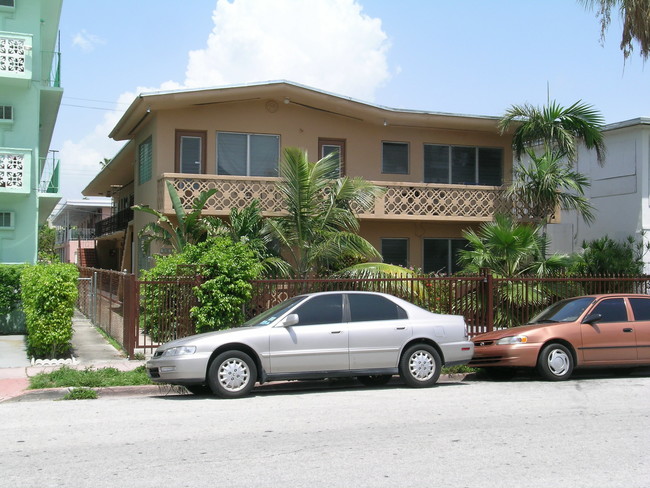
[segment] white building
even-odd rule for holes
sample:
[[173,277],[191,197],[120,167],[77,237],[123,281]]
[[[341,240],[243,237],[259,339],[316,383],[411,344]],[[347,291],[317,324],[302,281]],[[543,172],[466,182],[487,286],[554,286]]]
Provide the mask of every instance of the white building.
[[[580,147],[576,169],[590,178],[591,186],[586,193],[596,210],[594,222],[589,226],[573,212],[562,212],[561,223],[549,225],[549,232],[552,242],[552,250],[566,253],[580,251],[583,242],[600,238],[606,235],[617,241],[624,241],[629,235],[639,239],[643,233],[646,244],[650,238],[650,118],[642,117],[608,125],[604,129],[606,152],[605,162],[603,166],[598,165],[595,152]],[[645,255],[645,272],[650,274],[650,252]]]

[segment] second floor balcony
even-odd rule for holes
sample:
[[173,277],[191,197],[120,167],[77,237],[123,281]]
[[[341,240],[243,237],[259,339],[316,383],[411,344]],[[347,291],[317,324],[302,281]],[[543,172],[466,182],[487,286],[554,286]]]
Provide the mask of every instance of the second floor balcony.
[[95,224],[95,235],[98,237],[111,234],[125,230],[128,226],[129,222],[133,219],[133,211],[130,207],[126,209],[118,212],[109,218],[101,220]]
[[[376,199],[374,206],[370,211],[358,214],[360,220],[374,220],[451,221],[483,222],[492,220],[497,213],[512,213],[521,214],[514,202],[505,196],[505,190],[501,187],[420,183],[385,182],[373,182],[387,189],[384,195]],[[232,208],[243,208],[258,199],[264,216],[280,216],[285,214],[282,197],[276,186],[278,178],[248,177],[205,175],[191,175],[166,173],[159,179],[158,194],[158,209],[167,214],[173,214],[174,210],[166,188],[166,181],[171,182],[178,193],[182,204],[186,210],[190,210],[194,201],[198,195],[205,191],[216,189],[216,193],[208,200],[204,211],[205,215],[227,216]]]

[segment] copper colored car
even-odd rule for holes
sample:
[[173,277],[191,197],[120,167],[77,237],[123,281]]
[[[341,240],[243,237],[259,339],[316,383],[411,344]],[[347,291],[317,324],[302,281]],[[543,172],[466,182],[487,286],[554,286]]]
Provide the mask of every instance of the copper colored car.
[[563,300],[548,307],[525,325],[486,333],[474,337],[474,354],[469,366],[484,368],[488,376],[504,378],[513,375],[517,368],[535,368],[544,379],[556,381],[568,379],[575,368],[596,367],[633,367],[650,365],[650,296],[630,294],[610,294],[577,297]]

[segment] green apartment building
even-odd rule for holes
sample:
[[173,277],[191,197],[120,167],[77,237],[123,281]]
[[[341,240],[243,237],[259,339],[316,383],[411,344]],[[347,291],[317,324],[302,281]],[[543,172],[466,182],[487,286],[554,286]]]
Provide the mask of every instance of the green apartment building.
[[60,86],[60,54],[57,50],[59,23],[63,0],[0,0],[0,263],[35,263],[37,256],[38,225],[44,223],[61,197],[58,186],[59,162],[50,150],[50,143],[63,92]]

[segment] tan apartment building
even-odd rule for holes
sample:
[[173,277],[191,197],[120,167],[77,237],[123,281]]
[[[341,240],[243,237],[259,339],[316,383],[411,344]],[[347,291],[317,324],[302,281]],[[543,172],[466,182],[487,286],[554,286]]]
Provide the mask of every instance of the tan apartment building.
[[95,234],[100,246],[117,249],[122,269],[137,270],[150,266],[152,257],[143,255],[137,234],[152,217],[129,209],[134,203],[146,205],[170,215],[175,215],[164,185],[172,181],[186,209],[201,192],[216,187],[217,193],[208,201],[204,214],[227,217],[233,207],[241,208],[258,199],[266,217],[281,215],[284,210],[275,185],[282,148],[294,146],[306,150],[312,162],[334,151],[339,153],[340,174],[372,181],[388,189],[370,212],[359,215],[362,236],[369,240],[389,262],[430,271],[455,272],[455,252],[464,245],[462,231],[493,219],[495,213],[512,211],[512,205],[504,197],[504,187],[512,175],[511,137],[498,134],[498,117],[471,116],[385,108],[284,81],[218,88],[149,93],[138,95],[109,136],[128,143],[82,192],[87,196],[112,196],[116,212]]

